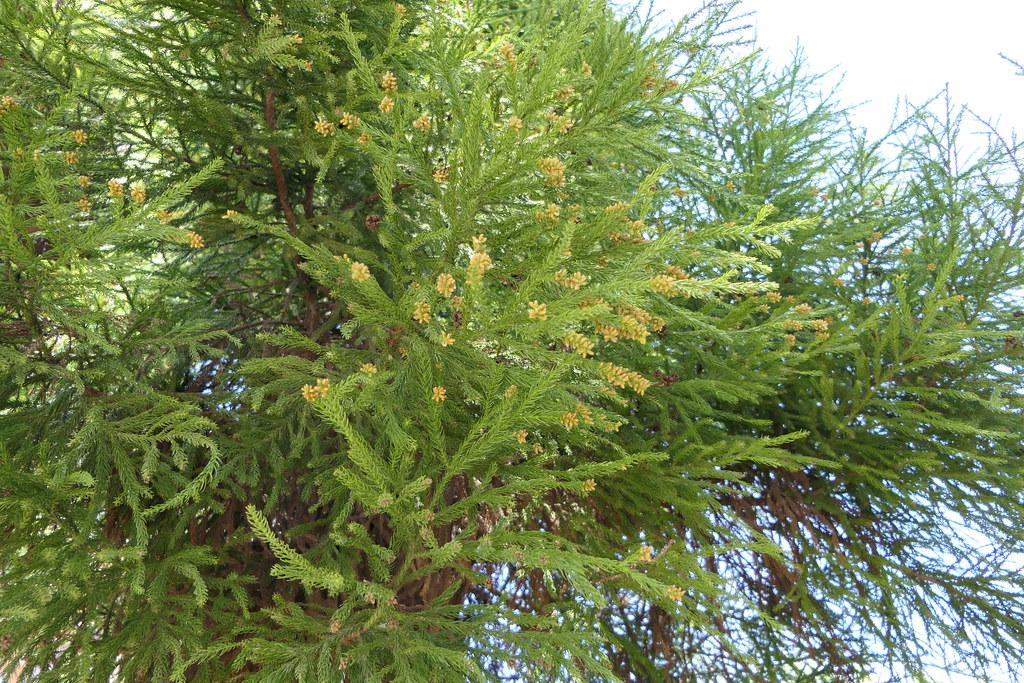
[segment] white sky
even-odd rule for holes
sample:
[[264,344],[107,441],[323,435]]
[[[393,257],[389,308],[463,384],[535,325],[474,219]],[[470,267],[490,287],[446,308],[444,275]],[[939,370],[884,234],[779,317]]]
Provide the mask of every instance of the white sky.
[[[908,96],[913,103],[920,103],[941,90],[948,81],[954,102],[966,104],[983,117],[1000,120],[1000,130],[1024,133],[1024,77],[1015,75],[1017,70],[998,56],[1000,52],[1024,64],[1024,0],[744,0],[740,10],[754,13],[747,21],[755,26],[758,43],[775,62],[786,62],[799,41],[813,71],[820,72],[835,68],[834,76],[846,75],[839,95],[845,104],[865,103],[854,115],[855,122],[875,134],[885,131],[898,98]],[[656,7],[675,17],[697,6],[695,0],[655,0]]]

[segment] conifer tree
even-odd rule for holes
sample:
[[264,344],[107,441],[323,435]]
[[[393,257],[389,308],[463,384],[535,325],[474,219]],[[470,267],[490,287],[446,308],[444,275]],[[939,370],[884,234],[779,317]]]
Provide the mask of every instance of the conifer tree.
[[748,51],[733,3],[709,4],[669,29],[600,0],[415,1],[5,0],[0,4],[0,530],[0,673],[38,681],[548,681],[861,680],[872,671],[912,680],[934,665],[979,676],[1014,669],[1024,638],[1024,584],[1013,564],[1024,543],[1021,408],[1022,175],[1019,145],[993,131],[984,153],[964,161],[955,106],[919,108],[882,140],[868,140],[798,60],[781,70]]

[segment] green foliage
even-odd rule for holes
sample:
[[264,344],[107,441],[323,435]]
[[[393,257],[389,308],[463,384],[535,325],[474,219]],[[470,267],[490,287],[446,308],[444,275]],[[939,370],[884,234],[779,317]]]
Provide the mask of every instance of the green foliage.
[[918,680],[932,666],[1015,672],[1024,632],[1022,428],[1022,150],[993,131],[983,153],[963,160],[960,111],[939,101],[913,112],[880,141],[864,137],[798,59],[780,71],[745,48],[732,3],[710,4],[670,29],[611,10],[603,0],[441,2],[111,0],[95,3],[0,2],[0,166],[0,672],[46,681],[862,680],[873,671]]

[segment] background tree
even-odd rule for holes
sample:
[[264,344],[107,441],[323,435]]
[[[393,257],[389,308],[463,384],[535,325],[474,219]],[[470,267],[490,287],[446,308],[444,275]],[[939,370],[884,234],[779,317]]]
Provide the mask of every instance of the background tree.
[[745,52],[732,3],[709,5],[668,31],[595,2],[149,2],[51,3],[5,0],[2,6],[0,260],[0,628],[3,666],[40,680],[308,681],[611,680],[858,680],[879,665],[897,678],[917,676],[938,651],[952,652],[948,667],[1016,666],[1024,603],[1012,560],[1021,547],[1021,178],[1018,145],[993,133],[988,151],[969,162],[958,158],[959,112],[918,110],[881,142],[860,135],[798,61],[780,71]]

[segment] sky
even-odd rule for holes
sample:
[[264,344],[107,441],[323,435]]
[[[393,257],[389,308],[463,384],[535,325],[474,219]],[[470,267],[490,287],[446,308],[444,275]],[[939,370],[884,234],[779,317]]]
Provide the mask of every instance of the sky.
[[[854,122],[876,135],[885,131],[900,97],[909,97],[912,103],[922,103],[948,84],[952,98],[990,120],[998,120],[1000,130],[1007,134],[1012,128],[1024,135],[1024,78],[1014,66],[999,57],[1000,52],[1024,64],[1024,0],[743,0],[739,11],[753,13],[745,20],[753,26],[759,44],[776,63],[787,61],[799,43],[813,71],[822,72],[835,68],[834,78],[844,77],[839,96],[844,104],[864,103],[854,114]],[[700,4],[692,0],[654,0],[656,6],[670,16],[679,16]]]

